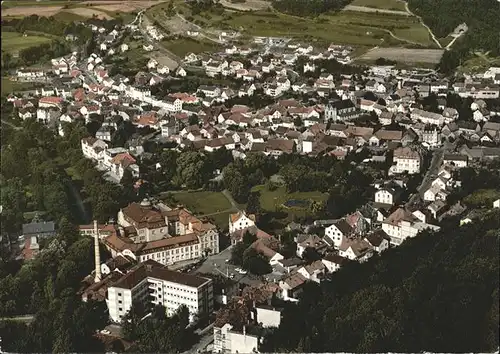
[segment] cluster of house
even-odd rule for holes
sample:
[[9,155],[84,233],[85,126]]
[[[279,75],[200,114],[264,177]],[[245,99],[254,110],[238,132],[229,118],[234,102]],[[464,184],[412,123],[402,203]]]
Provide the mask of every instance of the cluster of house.
[[[436,78],[432,72],[416,70],[398,70],[393,67],[372,67],[360,77],[349,75],[338,77],[324,71],[312,84],[292,69],[299,56],[309,57],[302,71],[315,70],[315,58],[337,58],[350,52],[350,48],[332,46],[324,53],[318,52],[311,46],[287,44],[285,49],[293,53],[274,52],[270,54],[247,53],[251,66],[245,68],[241,61],[225,59],[232,54],[245,55],[243,49],[234,46],[226,48],[224,53],[207,57],[191,54],[185,57],[191,63],[200,62],[208,76],[229,75],[244,80],[237,89],[214,85],[201,85],[193,92],[176,92],[160,98],[151,94],[151,86],[163,81],[173,74],[167,66],[161,65],[153,57],[149,60],[146,71],[138,72],[132,80],[119,74],[111,77],[102,57],[94,53],[78,62],[76,53],[53,60],[54,84],[37,90],[37,98],[25,99],[11,96],[7,99],[14,104],[21,119],[35,118],[58,129],[60,135],[64,135],[63,123],[83,119],[89,123],[94,115],[102,115],[104,120],[94,137],[81,141],[84,155],[110,171],[120,180],[124,170],[129,169],[135,175],[139,174],[137,160],[140,149],[110,146],[111,140],[120,120],[130,121],[136,128],[148,127],[164,138],[178,143],[180,148],[188,147],[196,150],[213,151],[223,147],[234,152],[235,156],[244,157],[246,152],[261,152],[273,156],[294,152],[313,155],[329,153],[343,159],[350,151],[366,146],[379,151],[384,148],[391,150],[417,141],[429,148],[440,146],[444,138],[451,139],[462,137],[474,145],[487,145],[475,148],[483,155],[499,154],[492,146],[500,143],[500,124],[488,121],[490,117],[498,115],[500,108],[487,103],[489,98],[498,98],[500,90],[489,72],[481,78],[467,78],[464,83],[451,83]],[[226,106],[225,102],[235,97],[252,96],[258,88],[271,97],[280,97],[290,92],[317,96],[306,102],[296,99],[277,99],[275,103],[260,109],[244,105]],[[464,97],[472,97],[473,121],[461,121],[457,109],[449,107],[445,95],[450,92],[455,92]],[[418,170],[419,164],[411,165],[416,159],[411,147],[397,151],[396,158],[402,161],[391,168],[390,173]],[[416,96],[424,97],[432,92],[438,95],[438,113],[426,111],[416,101]],[[356,124],[358,117],[375,114],[382,128],[377,130]],[[102,43],[115,43],[121,34],[116,30],[102,33]],[[188,73],[180,66],[174,74],[181,79]],[[199,124],[189,125],[190,117],[196,117]],[[387,128],[396,122],[404,130]],[[26,70],[19,70],[18,75],[25,75]],[[36,76],[46,74],[35,71]],[[325,104],[326,97],[332,98]]]

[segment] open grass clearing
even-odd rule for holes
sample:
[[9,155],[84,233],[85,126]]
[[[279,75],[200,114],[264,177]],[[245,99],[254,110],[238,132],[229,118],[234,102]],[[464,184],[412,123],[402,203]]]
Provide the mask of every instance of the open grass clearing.
[[67,11],[68,10],[62,10],[55,14],[54,17],[56,19],[63,22],[67,22],[84,21],[88,19],[87,17],[79,15],[75,13]]
[[2,9],[5,9],[19,7],[47,7],[71,5],[80,2],[73,0],[48,0],[44,1],[28,0],[3,0],[2,3]]
[[33,83],[25,82],[21,82],[13,81],[6,77],[2,77],[1,82],[1,96],[5,96],[10,94],[14,92],[18,92],[20,91],[34,89]]
[[80,16],[89,18],[96,17],[100,19],[110,19],[114,18],[105,12],[101,11],[100,11],[96,9],[88,7],[84,8],[83,7],[81,8],[76,8],[66,9],[65,11],[70,12],[68,13],[73,13]]
[[17,32],[6,32],[2,31],[1,36],[2,36],[1,41],[2,50],[14,54],[18,53],[20,50],[24,49],[44,43],[48,43],[52,40],[49,36],[31,35],[27,35],[25,36]]
[[182,58],[187,54],[191,52],[197,54],[203,52],[210,52],[215,50],[219,47],[215,43],[203,40],[197,40],[189,38],[184,37],[184,38],[164,40],[162,42],[163,46],[178,56]]
[[232,206],[225,196],[221,192],[203,191],[199,191],[197,192],[181,192],[173,194],[173,197],[180,203],[196,215],[204,215],[218,213],[232,208]]
[[385,9],[390,10],[405,11],[405,5],[403,1],[393,0],[355,0],[349,5],[357,6],[372,7],[370,8]]
[[328,197],[328,193],[322,193],[318,191],[308,192],[298,192],[288,193],[285,187],[280,187],[273,191],[268,191],[264,185],[254,186],[253,191],[261,191],[260,200],[261,208],[267,211],[274,211],[279,210],[291,213],[302,211],[307,208],[299,207],[292,207],[288,208],[283,205],[288,201],[293,200],[312,202],[315,201],[326,201]]
[[25,6],[4,8],[2,5],[2,17],[23,17],[32,15],[45,16],[47,17],[52,16],[62,9],[62,6]]
[[413,25],[409,28],[395,29],[393,32],[395,36],[409,40],[420,44],[424,46],[433,46],[433,42],[429,33],[423,26],[417,25]]

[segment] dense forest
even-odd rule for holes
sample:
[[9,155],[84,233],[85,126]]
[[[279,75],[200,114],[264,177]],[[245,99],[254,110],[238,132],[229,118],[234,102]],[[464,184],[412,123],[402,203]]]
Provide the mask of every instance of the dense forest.
[[460,227],[454,222],[446,222],[439,233],[425,233],[406,242],[400,247],[386,251],[384,255],[374,258],[363,264],[352,263],[346,266],[320,285],[309,283],[302,294],[299,304],[286,308],[279,328],[266,338],[262,352],[419,352],[423,351],[444,352],[489,352],[497,350],[499,343],[498,334],[499,312],[499,261],[500,211],[491,211],[475,223]]
[[316,16],[320,14],[332,11],[339,11],[353,0],[274,0],[272,3],[273,7],[279,11],[290,14],[298,16]]

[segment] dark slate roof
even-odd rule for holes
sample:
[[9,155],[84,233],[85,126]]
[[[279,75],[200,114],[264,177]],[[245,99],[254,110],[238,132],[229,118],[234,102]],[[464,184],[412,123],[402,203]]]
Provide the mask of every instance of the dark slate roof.
[[55,223],[51,221],[49,222],[34,222],[27,224],[23,224],[22,228],[24,237],[25,236],[29,236],[50,233],[54,233],[55,231]]

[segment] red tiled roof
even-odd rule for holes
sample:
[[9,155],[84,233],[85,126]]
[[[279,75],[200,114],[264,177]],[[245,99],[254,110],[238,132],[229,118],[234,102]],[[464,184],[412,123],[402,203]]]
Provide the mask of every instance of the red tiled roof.
[[61,97],[57,97],[49,96],[48,97],[44,97],[40,98],[39,103],[55,104],[59,104],[61,103],[63,99]]

